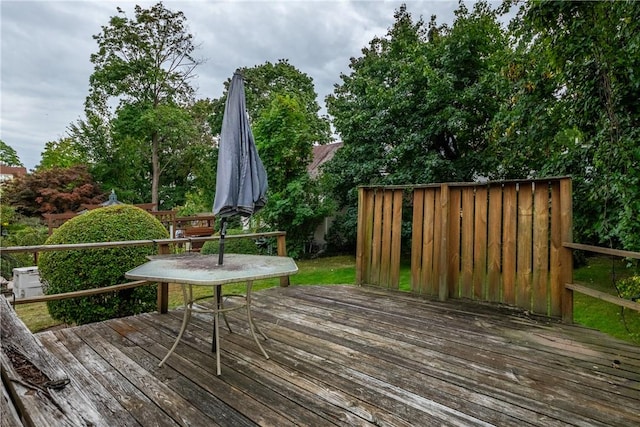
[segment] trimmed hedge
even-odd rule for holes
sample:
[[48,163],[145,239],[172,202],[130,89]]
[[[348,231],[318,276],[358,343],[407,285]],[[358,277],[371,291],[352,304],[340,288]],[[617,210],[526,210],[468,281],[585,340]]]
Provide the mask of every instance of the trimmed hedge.
[[[264,254],[268,253],[268,246],[270,243],[267,238],[262,249],[257,243],[255,238],[249,238],[231,239],[225,238],[225,246],[224,253],[249,254],[253,255]],[[219,241],[206,241],[201,250],[201,254],[215,254],[219,253]],[[227,236],[236,235],[249,234],[241,229],[227,229]]]
[[[39,258],[38,266],[41,279],[44,284],[46,295],[103,287],[128,282],[123,273],[147,261],[146,256],[156,254],[158,250],[151,246],[57,251],[42,253]],[[45,241],[45,245],[137,240],[148,240],[169,238],[169,233],[157,219],[147,212],[132,205],[117,205],[95,209],[73,218],[62,225]],[[55,319],[68,323],[83,324],[155,310],[157,297],[156,285],[150,285],[92,296],[56,301],[47,302],[50,315]]]

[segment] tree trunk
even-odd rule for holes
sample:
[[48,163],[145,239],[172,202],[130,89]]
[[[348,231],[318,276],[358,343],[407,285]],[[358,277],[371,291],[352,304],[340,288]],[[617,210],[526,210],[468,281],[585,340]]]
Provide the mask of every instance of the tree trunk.
[[159,160],[159,136],[157,132],[152,133],[152,187],[151,191],[152,195],[152,200],[151,200],[154,205],[153,210],[155,211],[159,209],[159,199],[158,194],[160,173]]

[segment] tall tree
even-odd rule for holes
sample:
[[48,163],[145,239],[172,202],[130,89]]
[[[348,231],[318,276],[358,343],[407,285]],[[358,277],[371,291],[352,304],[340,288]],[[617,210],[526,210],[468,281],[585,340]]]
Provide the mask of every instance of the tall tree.
[[[320,109],[312,78],[297,69],[286,60],[280,60],[275,64],[269,63],[240,69],[244,76],[247,108],[258,151],[267,171],[269,184],[267,205],[257,214],[270,228],[288,231],[288,250],[295,255],[301,255],[311,233],[320,219],[328,214],[327,206],[320,194],[318,183],[307,178],[307,166],[311,161],[313,144],[326,144],[331,141],[329,119],[318,114]],[[214,113],[212,122],[214,134],[220,132],[226,96],[226,92],[221,98],[213,102]],[[228,90],[230,79],[224,84]]]
[[45,148],[41,155],[41,160],[36,168],[37,170],[46,169],[50,169],[55,167],[64,168],[87,163],[87,159],[84,150],[78,146],[73,138],[65,137],[54,141],[50,141],[45,144]]
[[375,37],[360,57],[351,59],[351,75],[341,75],[342,82],[327,99],[328,111],[333,117],[336,130],[342,137],[344,146],[326,166],[335,198],[352,218],[344,218],[341,222],[352,224],[356,213],[358,185],[424,183],[443,181],[470,181],[486,175],[490,165],[486,161],[487,137],[491,122],[501,103],[496,86],[500,81],[494,77],[502,65],[508,48],[506,32],[486,2],[477,2],[471,12],[461,3],[452,26],[438,25],[434,16],[427,25],[421,19],[414,21],[405,4],[395,12],[395,21],[385,37]]
[[[333,94],[327,97],[327,106],[337,132],[341,135],[344,145],[325,167],[326,173],[332,177],[333,191],[340,207],[355,206],[357,202],[357,185],[383,183],[393,165],[389,153],[402,139],[415,143],[414,155],[420,156],[423,152],[418,153],[418,145],[423,141],[408,122],[415,113],[412,109],[419,94],[411,89],[412,82],[409,76],[415,75],[415,62],[424,58],[423,46],[426,40],[427,30],[422,20],[414,21],[404,4],[394,15],[395,21],[385,37],[376,37],[362,50],[363,56],[351,59],[351,73],[341,75],[342,84],[336,86]],[[407,176],[405,182],[412,179]]]
[[328,215],[330,210],[326,200],[321,196],[320,187],[316,181],[310,179],[306,169],[312,159],[312,148],[318,134],[313,129],[317,116],[311,115],[306,111],[302,102],[296,96],[276,94],[268,109],[263,110],[260,116],[254,123],[254,134],[258,150],[267,172],[269,184],[268,196],[269,202],[257,215],[274,229],[287,231],[288,252],[297,257],[303,255],[304,246],[321,220]]
[[0,163],[7,166],[22,167],[24,166],[20,160],[18,155],[16,151],[10,146],[4,142],[5,141],[0,140]]
[[[313,137],[316,143],[323,144],[331,141],[329,119],[319,115],[320,107],[317,101],[317,95],[312,78],[295,67],[285,59],[281,59],[275,64],[269,62],[251,67],[239,68],[245,78],[245,89],[247,109],[250,119],[256,121],[264,111],[270,109],[274,97],[278,95],[287,95],[297,99],[307,119],[307,125],[311,127],[310,131],[314,133]],[[212,122],[214,134],[220,132],[226,97],[231,78],[224,83],[226,90],[222,97],[213,102],[214,117]]]
[[[638,147],[640,112],[637,101],[640,92],[640,3],[624,1],[574,2],[537,1],[524,3],[514,23],[515,34],[524,63],[515,84],[524,83],[527,90],[513,94],[513,103],[506,114],[497,134],[508,134],[510,121],[518,132],[512,134],[511,149],[505,148],[511,154],[521,147],[534,147],[531,158],[536,159],[530,172],[535,175],[570,174],[575,178],[575,213],[576,237],[587,243],[604,243],[634,249],[640,248],[640,171],[640,151]],[[534,136],[526,142],[527,135]]]
[[140,147],[138,154],[149,154],[151,167],[151,199],[153,203],[159,204],[159,185],[163,167],[160,160],[167,144],[174,149],[176,143],[185,143],[184,139],[171,133],[173,128],[167,125],[181,115],[180,109],[192,101],[194,91],[189,82],[195,76],[194,69],[202,62],[193,56],[195,46],[186,26],[186,18],[182,12],[173,12],[165,8],[161,2],[148,9],[135,6],[135,19],[128,19],[123,10],[118,8],[118,15],[111,17],[108,25],[102,27],[102,33],[94,36],[98,46],[98,52],[90,56],[95,69],[90,78],[90,92],[86,102],[87,117],[94,115],[110,120],[110,99],[116,99],[120,102],[116,108],[119,112],[127,107],[129,114],[133,111],[139,117],[138,128],[143,134],[133,135],[131,141],[150,146],[148,150]]

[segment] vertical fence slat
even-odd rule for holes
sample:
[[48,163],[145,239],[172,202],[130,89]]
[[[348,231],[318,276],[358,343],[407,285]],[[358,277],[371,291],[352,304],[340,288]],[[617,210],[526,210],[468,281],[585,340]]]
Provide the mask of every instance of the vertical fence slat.
[[[439,261],[440,259],[441,244],[442,230],[442,216],[441,205],[442,189],[445,185],[440,188],[434,188],[434,216],[433,239],[432,270],[430,278],[431,285],[430,286],[430,295],[434,297],[439,297],[441,266]],[[446,218],[449,214],[444,214]]]
[[517,275],[516,298],[516,306],[527,309],[531,309],[531,284],[532,262],[532,216],[533,202],[532,183],[528,182],[520,183],[518,194],[517,257]]
[[461,296],[465,298],[473,298],[473,292],[472,282],[473,278],[473,246],[474,206],[474,187],[468,187],[463,189],[462,198],[462,224],[461,247],[461,264],[462,268],[461,277]]
[[459,282],[460,272],[460,242],[461,220],[461,206],[462,192],[461,188],[451,188],[449,192],[449,203],[450,207],[449,214],[449,264],[448,268],[449,274],[449,297],[458,297],[460,294],[460,286]]
[[421,293],[422,284],[421,283],[422,259],[422,235],[424,215],[423,213],[424,203],[424,196],[427,189],[422,188],[413,190],[413,208],[412,229],[411,262],[411,288],[414,293]]
[[473,268],[473,295],[474,299],[485,299],[486,290],[485,285],[486,280],[487,232],[487,214],[488,192],[486,187],[477,187],[475,191],[474,233],[473,238],[474,251],[473,252],[474,263]]
[[502,185],[491,185],[489,193],[488,230],[487,253],[487,288],[488,286],[487,297],[490,302],[500,302],[501,294],[501,281],[500,272],[501,268],[502,230]]
[[373,228],[372,233],[373,231],[372,247],[370,281],[370,284],[381,285],[380,279],[382,244],[382,225],[383,203],[384,199],[382,190],[378,189],[373,191],[374,197]]
[[358,241],[357,246],[356,262],[357,266],[356,273],[356,283],[360,285],[366,283],[371,283],[370,277],[373,228],[373,191],[368,189],[359,188],[358,232],[357,237]]
[[556,317],[561,315],[561,292],[562,288],[561,273],[560,252],[562,248],[561,233],[561,220],[560,197],[560,182],[554,181],[551,185],[551,232],[550,239],[551,243],[550,252],[550,315]]
[[548,287],[549,279],[548,273],[549,269],[549,187],[547,183],[535,182],[534,209],[533,242],[533,306],[532,308],[535,313],[548,315],[549,295]]
[[433,272],[434,238],[435,200],[435,189],[430,188],[425,192],[424,205],[424,214],[425,218],[423,226],[422,266],[421,283],[422,283],[421,292],[428,295],[433,295],[434,291]]
[[517,192],[515,183],[509,183],[504,186],[503,195],[503,233],[502,238],[503,244],[502,291],[502,299],[504,303],[511,304],[515,304],[516,266],[516,257],[517,253],[516,248],[517,216]]
[[392,221],[393,219],[392,232],[393,236],[391,250],[391,263],[390,282],[393,289],[398,289],[400,280],[401,247],[402,235],[402,220],[403,198],[404,193],[403,190],[395,190],[393,197],[393,206]]
[[450,193],[448,185],[444,184],[440,187],[439,195],[436,199],[437,203],[439,200],[439,214],[440,220],[438,230],[437,239],[439,242],[439,254],[436,258],[438,261],[438,296],[441,301],[447,300],[449,290],[448,285],[448,263],[450,258],[449,243],[449,221],[450,217],[449,212],[450,211],[449,198]]
[[390,287],[390,276],[391,267],[390,263],[391,257],[392,231],[393,219],[392,221],[393,205],[393,190],[386,190],[382,192],[382,220],[381,233],[381,250],[380,273],[379,284]]
[[363,283],[364,263],[364,247],[366,239],[365,234],[365,222],[366,216],[365,212],[366,206],[365,200],[366,190],[363,188],[358,188],[358,214],[357,225],[356,248],[356,285],[360,285]]
[[[573,259],[571,249],[562,247],[560,252],[561,266],[562,271],[561,275],[562,297],[562,318],[564,322],[573,323],[573,292],[565,287],[565,283],[573,283]],[[572,182],[570,178],[561,179],[560,186],[561,226],[561,242],[573,242],[572,229],[572,220],[573,216],[572,199]]]

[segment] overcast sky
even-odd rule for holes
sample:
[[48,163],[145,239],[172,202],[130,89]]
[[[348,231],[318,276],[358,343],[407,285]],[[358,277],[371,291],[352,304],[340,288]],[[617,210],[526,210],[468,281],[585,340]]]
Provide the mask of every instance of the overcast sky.
[[[189,30],[199,48],[195,55],[207,61],[197,68],[195,83],[198,98],[217,98],[222,95],[224,81],[232,76],[234,69],[287,59],[295,67],[313,78],[320,106],[325,113],[324,98],[333,91],[334,84],[340,83],[340,73],[349,73],[349,58],[361,56],[361,50],[375,36],[384,36],[394,21],[394,12],[404,2],[379,0],[365,1],[295,1],[224,1],[202,0],[178,1],[165,0],[165,8],[184,12]],[[89,56],[96,51],[97,45],[92,36],[99,33],[119,6],[127,12],[127,17],[134,19],[133,7],[137,4],[148,8],[157,2],[118,0],[86,1],[30,0],[0,0],[1,39],[0,80],[0,139],[16,150],[24,166],[30,171],[39,163],[45,143],[65,136],[68,125],[83,117],[83,104],[89,88],[89,77],[93,70]],[[415,20],[422,16],[426,22],[435,13],[438,23],[452,23],[458,0],[404,1]],[[468,7],[474,2],[467,0]]]

